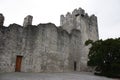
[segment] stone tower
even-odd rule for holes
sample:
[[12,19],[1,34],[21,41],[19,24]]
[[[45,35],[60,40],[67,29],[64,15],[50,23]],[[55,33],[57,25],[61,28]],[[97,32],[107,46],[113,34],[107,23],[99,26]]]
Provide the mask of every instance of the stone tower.
[[61,27],[67,31],[68,33],[72,33],[70,32],[74,29],[80,30],[79,31],[82,33],[79,35],[81,39],[81,43],[80,45],[81,49],[80,53],[81,51],[80,55],[81,53],[80,64],[81,69],[80,67],[80,69],[84,71],[85,70],[87,70],[87,60],[88,60],[87,56],[89,51],[89,47],[85,46],[85,41],[89,39],[93,40],[94,41],[98,40],[99,39],[98,32],[97,17],[94,15],[88,16],[87,12],[86,14],[85,11],[81,8],[77,9],[75,9],[72,13],[68,12],[65,16],[63,15],[61,15],[60,22]]

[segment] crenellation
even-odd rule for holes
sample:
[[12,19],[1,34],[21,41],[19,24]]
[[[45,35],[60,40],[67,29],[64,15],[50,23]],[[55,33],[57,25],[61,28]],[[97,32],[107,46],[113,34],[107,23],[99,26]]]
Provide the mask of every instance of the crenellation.
[[97,18],[94,14],[90,16],[90,20],[93,21],[97,22]]
[[84,17],[88,20],[89,20],[89,16],[88,13],[85,13]]
[[70,12],[67,12],[66,17],[66,19],[72,18],[72,16]]
[[77,9],[74,9],[72,13],[73,16],[79,16],[77,15],[83,16],[85,13],[85,11],[81,8]]
[[85,10],[81,8],[78,9],[79,13],[80,13],[84,15],[85,14]]

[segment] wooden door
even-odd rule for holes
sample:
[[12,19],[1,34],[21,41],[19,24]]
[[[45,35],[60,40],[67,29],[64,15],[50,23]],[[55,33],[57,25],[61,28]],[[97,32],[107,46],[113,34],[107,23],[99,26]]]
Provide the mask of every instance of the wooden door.
[[16,63],[15,72],[20,72],[21,70],[21,68],[22,56],[17,56],[16,59]]

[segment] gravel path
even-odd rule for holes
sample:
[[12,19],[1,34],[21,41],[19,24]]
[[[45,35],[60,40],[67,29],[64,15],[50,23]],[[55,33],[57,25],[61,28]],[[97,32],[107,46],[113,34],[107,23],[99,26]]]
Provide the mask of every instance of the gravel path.
[[96,76],[91,73],[83,72],[78,72],[64,73],[25,73],[19,72],[21,73],[15,72],[13,73],[0,73],[0,80],[120,80],[120,79],[113,79],[104,77]]

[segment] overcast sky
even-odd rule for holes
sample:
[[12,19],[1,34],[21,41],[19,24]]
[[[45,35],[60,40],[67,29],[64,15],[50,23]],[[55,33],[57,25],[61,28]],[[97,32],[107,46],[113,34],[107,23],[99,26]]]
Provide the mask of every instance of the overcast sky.
[[5,16],[5,20],[4,25],[7,26],[10,24],[15,23],[22,25],[23,23],[23,19],[28,15],[32,15],[33,17],[33,25],[36,25],[40,23],[46,23],[51,22],[59,26],[60,22],[60,15],[63,14],[65,15],[68,12],[72,12],[75,8],[79,8],[80,7],[84,9],[89,15],[94,14],[98,17],[98,23],[99,33],[100,39],[115,38],[120,37],[120,0],[0,0],[0,13],[1,13]]

